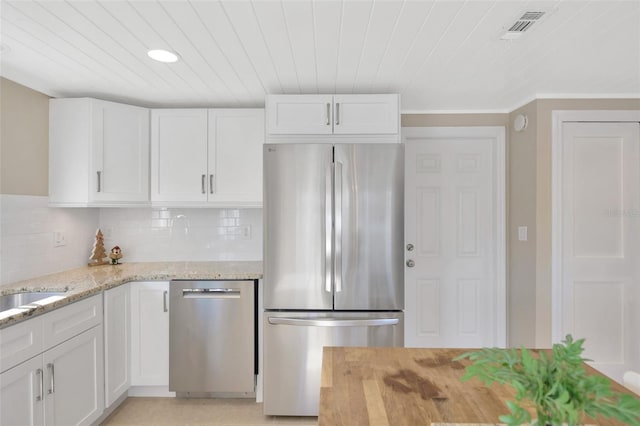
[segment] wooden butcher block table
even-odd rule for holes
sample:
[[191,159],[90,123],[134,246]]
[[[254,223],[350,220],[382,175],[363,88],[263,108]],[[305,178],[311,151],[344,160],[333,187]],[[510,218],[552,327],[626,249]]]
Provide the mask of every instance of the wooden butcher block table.
[[[497,424],[500,415],[509,413],[505,401],[514,399],[514,390],[510,387],[494,383],[489,388],[474,379],[463,383],[460,379],[469,360],[451,361],[466,350],[457,349],[389,348],[324,347],[323,357],[319,417],[319,426],[386,425],[394,426],[409,425],[437,425],[447,423]],[[622,425],[622,422],[600,418],[587,423],[602,425]],[[615,382],[612,387],[617,391],[627,391]]]

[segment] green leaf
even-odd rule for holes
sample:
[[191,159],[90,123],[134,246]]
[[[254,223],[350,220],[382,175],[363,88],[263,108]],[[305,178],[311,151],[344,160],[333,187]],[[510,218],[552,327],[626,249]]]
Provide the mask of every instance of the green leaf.
[[[605,377],[586,374],[583,355],[585,339],[575,339],[568,334],[562,344],[554,344],[550,352],[519,349],[484,348],[459,355],[455,360],[468,359],[473,363],[466,367],[462,380],[466,381],[474,377],[488,386],[495,382],[509,385],[514,388],[516,401],[529,401],[535,405],[539,423],[564,424],[573,425],[579,423],[581,415],[586,414],[592,417],[600,415],[617,419],[629,425],[640,426],[640,400],[630,395],[616,393],[611,390],[611,381]],[[514,402],[510,400],[507,404],[510,414],[500,417],[501,421],[511,425],[530,422],[530,413]]]

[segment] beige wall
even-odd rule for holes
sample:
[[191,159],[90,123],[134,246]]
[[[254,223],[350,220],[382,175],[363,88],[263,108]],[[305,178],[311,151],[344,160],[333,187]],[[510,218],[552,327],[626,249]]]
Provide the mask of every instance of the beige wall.
[[469,126],[506,126],[508,123],[508,114],[402,114],[401,119],[402,127],[432,127],[437,126],[446,127]]
[[[509,320],[508,341],[510,346],[523,346],[530,347],[534,345],[536,328],[534,324],[535,319],[536,281],[535,257],[536,241],[536,148],[537,144],[536,117],[537,112],[535,101],[509,114],[507,167],[508,171],[507,200],[508,210],[507,219],[507,260],[508,316]],[[527,126],[523,131],[515,132],[510,124],[518,114],[526,115],[529,121]],[[528,242],[519,241],[517,227],[527,226]]]
[[25,87],[4,78],[0,78],[0,194],[34,195],[43,196],[48,195],[48,96]]

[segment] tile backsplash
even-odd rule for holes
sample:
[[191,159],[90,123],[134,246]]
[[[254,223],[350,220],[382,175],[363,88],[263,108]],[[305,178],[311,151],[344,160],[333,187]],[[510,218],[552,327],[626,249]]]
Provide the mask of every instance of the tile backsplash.
[[102,209],[100,211],[100,225],[105,237],[105,246],[108,251],[116,244],[123,250],[124,260],[135,262],[142,261],[210,261],[233,260],[262,260],[262,209],[163,208]]
[[[0,196],[0,284],[8,283],[86,265],[90,255],[96,229],[99,225],[99,210],[91,208],[48,208],[48,197],[36,196],[4,195]],[[58,231],[64,239],[64,245],[55,246],[54,235]]]
[[[107,252],[116,244],[123,250],[123,262],[168,261],[262,260],[262,209],[162,208],[49,208],[47,197],[8,195],[0,195],[0,285],[24,279],[86,265],[92,250],[96,228],[101,228]],[[64,245],[56,246],[54,233],[61,233],[64,240]]]

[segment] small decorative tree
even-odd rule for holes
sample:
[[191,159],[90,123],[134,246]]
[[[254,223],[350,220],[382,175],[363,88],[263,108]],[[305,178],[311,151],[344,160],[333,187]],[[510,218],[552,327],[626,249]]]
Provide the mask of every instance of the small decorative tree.
[[94,243],[90,259],[89,266],[94,266],[108,264],[109,260],[105,260],[106,256],[106,251],[104,245],[104,238],[102,233],[100,229],[97,229],[95,237],[95,243]]

